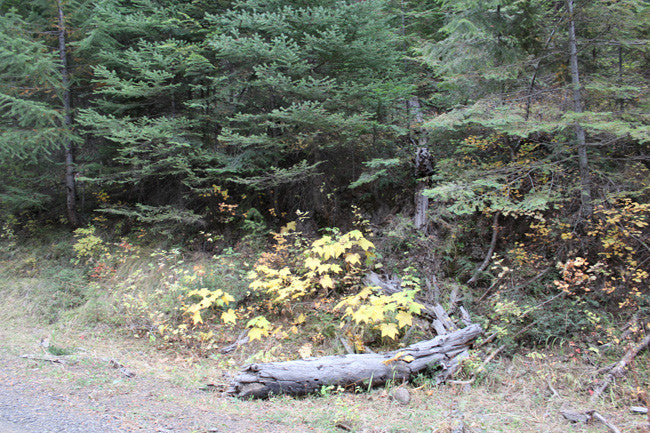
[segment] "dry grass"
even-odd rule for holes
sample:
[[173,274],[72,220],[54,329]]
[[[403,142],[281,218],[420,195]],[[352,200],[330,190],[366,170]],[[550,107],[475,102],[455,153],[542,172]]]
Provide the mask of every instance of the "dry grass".
[[[5,367],[0,379],[9,377],[32,384],[34,389],[66,396],[70,405],[83,408],[97,414],[109,412],[119,419],[126,430],[157,431],[160,427],[172,428],[174,432],[205,432],[210,430],[236,432],[342,432],[346,429],[356,432],[453,432],[462,421],[466,432],[607,432],[601,424],[571,424],[559,415],[561,409],[587,410],[596,409],[624,432],[648,432],[646,417],[631,414],[628,407],[634,400],[634,389],[639,383],[648,385],[649,353],[642,354],[635,363],[637,375],[629,374],[594,407],[588,404],[590,375],[594,368],[587,360],[563,355],[560,349],[531,358],[523,355],[495,361],[489,365],[488,373],[471,387],[460,384],[435,387],[424,378],[410,387],[411,403],[404,407],[389,399],[386,388],[354,393],[323,390],[323,395],[303,398],[276,397],[265,401],[244,401],[223,397],[218,393],[202,391],[198,388],[208,383],[225,386],[238,366],[248,361],[285,356],[276,341],[268,340],[243,347],[230,356],[212,355],[207,358],[169,349],[159,350],[148,341],[100,322],[90,326],[86,319],[70,314],[52,325],[39,316],[34,294],[46,289],[47,282],[37,275],[17,272],[7,263],[0,263],[0,300],[4,307],[0,312],[0,360]],[[47,336],[55,347],[74,350],[75,365],[61,365],[17,358],[20,353],[40,353],[38,341]],[[107,364],[109,358],[116,359],[138,374],[135,379],[128,379]]]

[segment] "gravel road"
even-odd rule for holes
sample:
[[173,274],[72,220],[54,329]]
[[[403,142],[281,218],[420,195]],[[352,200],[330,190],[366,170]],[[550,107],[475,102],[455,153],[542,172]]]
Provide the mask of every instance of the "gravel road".
[[128,431],[117,427],[115,418],[110,415],[103,415],[99,416],[81,412],[68,404],[66,397],[50,394],[47,390],[30,388],[26,384],[7,381],[6,374],[0,374],[0,417],[0,432],[5,433],[119,433]]
[[6,353],[0,346],[0,433],[198,433],[217,432],[240,433],[254,432],[267,433],[290,433],[303,430],[297,430],[271,422],[260,423],[236,412],[216,409],[229,400],[223,400],[218,393],[208,393],[195,389],[178,386],[143,373],[133,378],[127,378],[100,358],[86,358],[77,363],[64,365],[23,359],[14,354]]

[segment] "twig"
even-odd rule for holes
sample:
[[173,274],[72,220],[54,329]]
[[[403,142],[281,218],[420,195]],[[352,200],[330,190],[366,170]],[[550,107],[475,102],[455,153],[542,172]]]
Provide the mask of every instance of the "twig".
[[340,336],[339,335],[339,340],[344,348],[348,354],[353,354],[355,353],[351,346],[349,344],[344,337]]
[[219,353],[224,354],[228,354],[242,345],[245,344],[249,341],[249,337],[246,335],[247,331],[242,331],[234,342],[226,346],[219,350]]
[[471,319],[471,317],[467,311],[464,306],[459,306],[459,310],[461,314],[461,319],[465,325],[465,326],[469,326],[473,323]]
[[552,397],[557,397],[561,398],[560,394],[557,391],[552,385],[549,379],[547,379],[547,384],[550,390],[552,391],[553,395]]
[[493,281],[493,282],[485,291],[481,296],[476,302],[476,304],[480,303],[488,294],[495,286],[499,283],[500,279],[497,279]]
[[597,375],[605,373],[613,369],[619,363],[615,362],[605,367],[602,367],[594,372],[593,375]]
[[72,364],[76,363],[75,361],[67,360],[59,357],[44,355],[22,354],[24,355],[20,355],[20,358],[35,360],[44,361],[55,363],[64,364]]
[[576,423],[578,422],[583,423],[587,423],[594,419],[598,420],[600,422],[607,427],[614,433],[622,433],[616,426],[611,423],[602,415],[595,410],[591,410],[583,412],[577,412],[566,410],[561,410],[560,412],[564,418],[572,422]]
[[605,418],[602,415],[595,411],[589,411],[591,412],[587,412],[595,419],[596,419],[615,433],[621,433],[621,432],[616,426],[612,424]]
[[515,291],[524,288],[541,278],[551,270],[551,267],[548,267],[533,277],[521,284],[516,286],[511,290]]
[[449,314],[453,314],[457,304],[460,299],[458,295],[459,290],[459,286],[455,284],[454,285],[449,296],[449,305],[447,313]]
[[638,325],[638,312],[636,312],[630,319],[627,323],[623,329],[624,331],[620,337],[620,341],[624,340],[634,332],[635,332],[636,325]]
[[128,378],[132,378],[136,376],[137,375],[133,372],[129,370],[122,364],[116,360],[111,358],[108,362],[109,362],[110,367],[117,369]]
[[501,346],[495,349],[482,363],[473,373],[471,379],[464,381],[451,381],[448,383],[466,385],[470,385],[474,383],[479,373],[480,373],[484,370],[488,363],[490,363],[498,353],[500,353],[505,347],[505,345],[501,345]]
[[535,306],[531,307],[525,311],[521,314],[522,317],[529,313],[530,312],[535,310],[551,302],[557,298],[565,295],[565,292],[561,292],[556,295],[546,300]]
[[498,334],[497,332],[494,332],[488,336],[485,340],[475,347],[478,348],[479,348],[490,343],[496,338]]
[[597,400],[610,383],[617,377],[622,376],[627,365],[634,359],[636,355],[650,345],[650,333],[639,343],[635,346],[630,347],[623,357],[609,373],[600,386],[595,390],[590,399],[590,402],[593,403]]

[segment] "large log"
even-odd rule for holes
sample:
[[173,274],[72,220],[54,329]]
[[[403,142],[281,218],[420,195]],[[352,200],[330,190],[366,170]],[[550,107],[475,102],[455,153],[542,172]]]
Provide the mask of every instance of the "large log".
[[459,362],[466,354],[470,344],[482,333],[480,325],[473,324],[460,330],[425,341],[420,342],[399,350],[382,353],[339,355],[284,362],[252,364],[244,367],[239,375],[233,379],[226,394],[243,398],[250,397],[265,398],[271,395],[302,395],[319,391],[324,386],[338,386],[347,387],[360,385],[366,387],[381,385],[391,380],[398,381],[408,380],[412,376],[427,369],[438,370],[435,375],[440,382],[444,381],[458,368]]

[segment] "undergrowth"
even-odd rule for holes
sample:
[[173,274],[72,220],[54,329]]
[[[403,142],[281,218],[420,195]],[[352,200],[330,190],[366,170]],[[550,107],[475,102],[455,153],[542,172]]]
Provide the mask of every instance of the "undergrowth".
[[[473,320],[483,326],[485,333],[459,373],[459,379],[488,385],[503,380],[492,363],[482,367],[482,361],[497,347],[502,355],[514,357],[526,352],[525,364],[558,359],[601,366],[617,359],[647,331],[646,291],[610,287],[614,276],[646,281],[637,252],[630,249],[640,231],[623,232],[617,224],[626,218],[640,230],[646,228],[637,208],[627,203],[620,214],[601,212],[592,232],[601,259],[580,257],[574,250],[572,259],[561,261],[543,253],[548,237],[572,239],[565,225],[552,226],[541,218],[530,225],[528,244],[514,242],[493,256],[478,285],[471,287],[452,277],[446,260],[428,260],[426,256],[444,250],[452,258],[464,248],[447,237],[441,242],[415,231],[401,218],[383,235],[374,234],[367,221],[348,231],[331,228],[318,235],[306,235],[292,222],[267,237],[262,233],[246,236],[242,242],[226,246],[222,237],[202,232],[184,246],[157,245],[140,229],[123,238],[108,230],[92,226],[77,230],[72,237],[67,233],[24,236],[7,230],[0,244],[0,295],[10,309],[9,315],[47,324],[68,322],[87,327],[104,327],[148,340],[155,347],[214,359],[229,367],[244,362],[285,360],[355,351],[392,349],[436,335],[420,315],[421,303],[439,303],[450,309],[453,296],[470,310]],[[636,363],[633,376],[614,388],[615,395],[630,403],[638,401],[649,381],[650,371]],[[364,277],[372,271],[398,279],[405,290],[390,296],[365,283]],[[220,355],[218,350],[246,335],[250,341],[230,355]],[[593,387],[595,379],[581,376],[571,385],[587,395]],[[192,250],[190,245],[209,245],[211,252]],[[629,246],[621,249],[605,241],[610,238]],[[638,312],[626,327],[630,310]],[[555,378],[545,371],[551,384]]]

